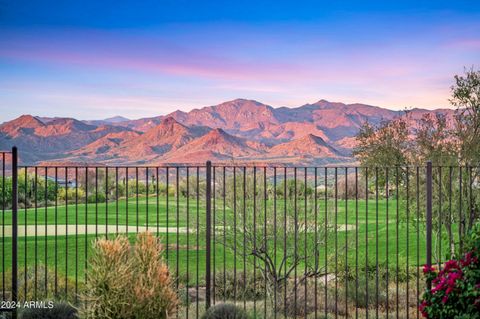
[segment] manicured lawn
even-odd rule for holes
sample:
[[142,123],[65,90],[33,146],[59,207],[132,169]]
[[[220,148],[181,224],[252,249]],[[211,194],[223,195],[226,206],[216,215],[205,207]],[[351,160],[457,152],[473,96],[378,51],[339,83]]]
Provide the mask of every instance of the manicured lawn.
[[[247,209],[247,228],[255,225],[260,237],[266,236],[261,232],[267,224],[267,246],[280,264],[285,250],[289,252],[296,249],[301,256],[308,255],[307,265],[315,264],[315,260],[330,273],[345,271],[347,263],[351,273],[357,265],[361,272],[367,263],[370,269],[375,268],[377,261],[381,268],[387,268],[394,272],[405,273],[408,265],[413,268],[425,262],[425,234],[423,222],[419,222],[418,230],[415,211],[410,211],[408,220],[404,202],[381,200],[368,202],[368,214],[366,200],[336,200],[318,200],[316,211],[313,199],[307,199],[307,210],[304,199],[298,198],[296,209],[297,237],[293,226],[295,219],[295,204],[287,199],[287,220],[285,220],[285,204],[283,199],[278,199],[275,206],[273,199],[256,201],[255,224],[251,199]],[[139,197],[119,200],[95,204],[83,204],[32,209],[21,209],[18,215],[19,229],[28,227],[28,237],[19,237],[18,248],[19,269],[34,273],[35,267],[46,264],[49,271],[82,282],[93,240],[104,235],[101,230],[97,233],[90,227],[74,231],[70,227],[67,236],[60,231],[58,237],[41,235],[36,237],[30,231],[54,227],[62,230],[63,225],[129,225],[129,238],[134,239],[137,226],[141,230],[148,229],[159,234],[165,246],[166,257],[173,274],[178,272],[180,283],[187,281],[187,265],[190,285],[196,283],[197,269],[200,282],[204,280],[205,262],[205,203],[202,197],[197,206],[196,198],[181,198],[169,197],[167,210],[167,198]],[[233,210],[233,204],[226,202],[224,207],[223,198],[215,198],[213,212],[215,224],[212,245],[213,268],[215,273],[234,270],[243,271],[244,257],[247,268],[252,269],[253,258],[250,253],[253,246],[243,247],[243,241],[249,234],[243,234],[242,204],[237,202],[237,215]],[[11,240],[7,231],[0,244],[0,256],[2,271],[8,271],[11,267]],[[6,211],[0,218],[7,229],[11,223],[11,212]],[[442,252],[446,252],[446,232],[443,233]],[[306,263],[301,262],[298,268],[299,273],[303,272]],[[323,233],[327,219],[328,236]],[[275,234],[269,233],[274,227],[278,230]],[[108,236],[115,236],[114,230]],[[236,259],[233,250],[237,251]],[[224,241],[228,247],[224,248]]]

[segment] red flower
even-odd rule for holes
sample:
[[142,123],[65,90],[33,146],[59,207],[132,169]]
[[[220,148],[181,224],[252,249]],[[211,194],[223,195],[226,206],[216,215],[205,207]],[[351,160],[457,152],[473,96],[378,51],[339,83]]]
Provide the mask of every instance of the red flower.
[[428,319],[428,313],[426,312],[426,308],[428,305],[428,303],[424,300],[419,306],[419,310],[421,313],[423,317]]
[[459,269],[458,264],[456,260],[450,260],[446,262],[444,270],[446,272],[450,271],[452,269]]
[[475,256],[474,256],[472,251],[469,252],[465,254],[465,255],[460,262],[461,262],[462,267],[466,267],[472,265],[470,264],[474,264],[478,262],[478,258]]
[[425,274],[430,273],[435,271],[435,268],[433,266],[425,264],[423,268],[423,273]]

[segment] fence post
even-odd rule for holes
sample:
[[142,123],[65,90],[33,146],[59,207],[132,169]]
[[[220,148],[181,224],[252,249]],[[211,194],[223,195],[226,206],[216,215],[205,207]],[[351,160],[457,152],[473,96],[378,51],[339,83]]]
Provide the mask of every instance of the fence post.
[[[12,293],[12,301],[16,303],[18,300],[18,263],[17,259],[18,225],[18,215],[17,217],[18,209],[18,156],[17,147],[13,147],[12,150]],[[13,318],[17,318],[16,304],[13,310]]]
[[[432,162],[428,160],[426,170],[426,263],[427,267],[431,267],[432,263]],[[427,282],[427,287],[430,291],[431,287],[431,282],[429,279]]]
[[212,171],[212,166],[211,161],[207,161],[206,164],[206,261],[205,259],[206,265],[206,273],[205,277],[206,283],[206,292],[205,301],[207,311],[211,305],[211,222],[211,187],[212,179],[211,181]]

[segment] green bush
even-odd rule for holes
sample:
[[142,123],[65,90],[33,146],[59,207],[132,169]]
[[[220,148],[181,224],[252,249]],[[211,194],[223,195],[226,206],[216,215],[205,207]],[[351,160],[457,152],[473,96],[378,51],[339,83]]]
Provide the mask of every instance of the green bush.
[[[38,265],[36,274],[34,267],[28,267],[26,274],[23,266],[18,269],[18,296],[19,300],[33,301],[38,300],[49,300],[53,299],[57,300],[61,299],[70,302],[75,302],[77,298],[75,291],[75,280],[60,274],[57,274],[57,279],[55,284],[55,271],[42,265]],[[11,291],[11,280],[5,280],[5,291]],[[5,272],[5,278],[11,278],[11,270]],[[79,282],[78,290],[82,291],[83,284]],[[37,286],[35,290],[35,277],[37,281]],[[3,289],[1,280],[0,282],[0,289]],[[55,285],[57,290],[57,294],[55,294]],[[24,288],[26,282],[26,291]],[[64,294],[66,290],[68,294]],[[47,279],[45,283],[45,278]]]
[[[88,203],[103,203],[106,201],[106,197],[104,193],[103,192],[99,192],[96,194],[92,194],[88,195]],[[90,189],[89,192],[90,194]]]
[[[77,309],[70,305],[71,304],[60,302],[62,303],[53,303],[52,307],[38,308],[24,308],[20,312],[19,318],[22,319],[74,319],[78,318],[77,313]],[[48,305],[47,301],[45,304]]]
[[236,296],[237,300],[250,300],[261,299],[265,297],[265,281],[261,274],[258,271],[255,278],[252,271],[247,271],[244,276],[243,270],[239,270],[235,273],[227,270],[225,273],[225,279],[223,272],[217,272],[215,278],[215,294],[218,299],[232,299]]
[[[379,307],[386,308],[389,306],[387,302],[386,292],[388,288],[384,280],[380,279],[378,283],[378,291],[377,293],[376,278],[369,276],[367,281],[365,274],[360,274],[356,281],[355,279],[347,282],[346,289],[346,295],[348,299],[354,302],[360,308],[365,308],[376,304],[378,299]],[[344,296],[344,292],[340,292],[340,296]]]
[[65,189],[67,188],[62,188],[58,190],[57,200],[58,202],[62,202],[64,203],[66,199],[68,199],[70,203],[76,199],[81,201],[85,198],[85,194],[84,190],[80,188],[76,189],[75,188],[71,188]]
[[234,305],[230,304],[219,304],[210,308],[203,314],[202,319],[248,319],[247,314],[240,308]]

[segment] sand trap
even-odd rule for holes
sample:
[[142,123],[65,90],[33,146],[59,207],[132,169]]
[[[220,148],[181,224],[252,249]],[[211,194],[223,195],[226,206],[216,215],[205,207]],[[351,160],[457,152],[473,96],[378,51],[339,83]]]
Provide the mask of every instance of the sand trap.
[[[342,224],[338,224],[337,227],[337,231],[351,231],[356,229],[356,225],[346,224],[348,225]],[[334,225],[330,225],[333,226],[334,228]]]

